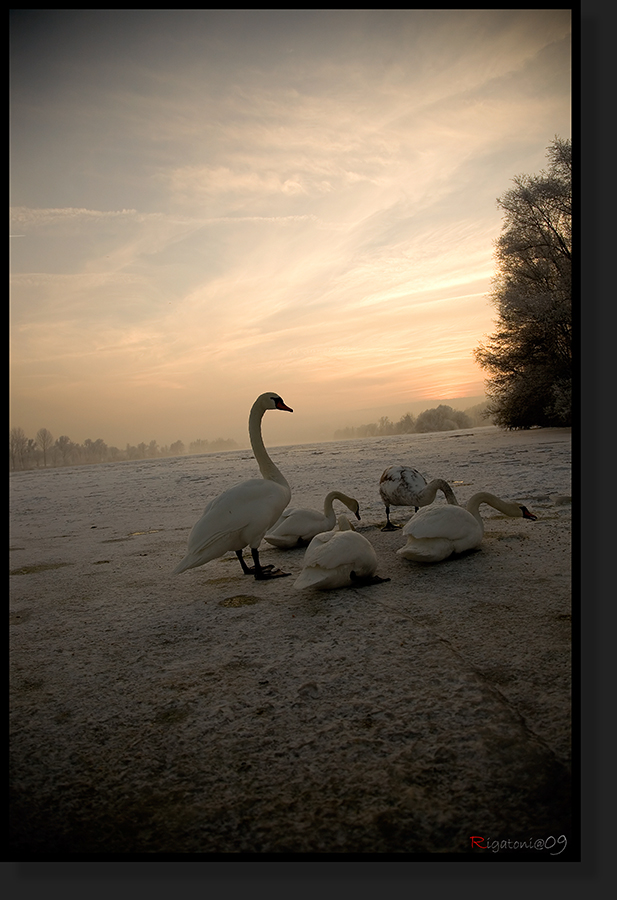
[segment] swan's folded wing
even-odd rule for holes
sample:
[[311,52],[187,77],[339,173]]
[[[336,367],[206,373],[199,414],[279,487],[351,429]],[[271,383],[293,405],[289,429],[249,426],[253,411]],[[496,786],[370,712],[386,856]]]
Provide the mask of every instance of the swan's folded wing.
[[304,565],[318,565],[325,569],[334,569],[342,565],[348,564],[352,567],[357,566],[364,567],[378,564],[374,549],[368,540],[361,535],[354,531],[337,532],[326,532],[315,537],[307,549],[305,556]]
[[255,479],[240,484],[228,490],[208,504],[202,516],[195,524],[189,536],[188,545],[189,555],[207,555],[217,547],[221,554],[229,550],[241,549],[256,538],[260,539],[280,513],[280,509],[287,497],[282,487],[262,479]]
[[425,507],[419,510],[403,528],[403,534],[412,536],[418,539],[447,538],[453,541],[460,540],[468,536],[471,527],[475,532],[477,528],[477,523],[474,517],[468,511],[461,507],[450,505],[442,507]]
[[266,534],[265,539],[274,546],[285,548],[293,547],[300,541],[309,542],[316,534],[326,530],[328,525],[324,515],[315,510],[298,508],[287,513],[287,510]]
[[272,527],[272,533],[280,526],[291,516],[297,511],[297,508],[287,507],[283,512],[275,523]]
[[427,538],[420,540],[416,540],[412,537],[408,537],[408,543],[396,551],[398,555],[404,558],[420,562],[424,561],[429,562],[436,562],[445,559],[451,555],[454,549],[452,541],[444,538]]
[[316,510],[297,508],[280,524],[283,529],[301,536],[314,532],[314,529],[322,526],[327,527],[327,521],[322,513],[320,513]]
[[303,562],[303,566],[309,566],[317,563],[321,561],[322,556],[325,552],[325,548],[337,532],[332,531],[320,532],[312,538],[305,552]]

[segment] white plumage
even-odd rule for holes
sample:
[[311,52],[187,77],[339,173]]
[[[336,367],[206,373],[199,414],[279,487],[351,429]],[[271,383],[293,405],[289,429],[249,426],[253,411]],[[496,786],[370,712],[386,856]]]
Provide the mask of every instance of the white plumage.
[[295,589],[314,588],[322,590],[335,589],[352,585],[359,586],[387,581],[376,575],[377,559],[373,546],[366,538],[355,531],[346,516],[342,515],[338,517],[338,529],[317,534],[312,540],[305,553],[302,572],[294,583]]
[[386,524],[382,530],[386,531],[395,530],[400,527],[390,521],[390,506],[407,506],[414,507],[416,511],[421,507],[429,506],[434,500],[439,489],[443,492],[449,504],[458,505],[457,500],[452,489],[448,483],[442,479],[435,479],[427,483],[423,475],[414,467],[394,465],[385,469],[380,478],[379,491],[386,510]]
[[358,501],[339,491],[330,491],[325,498],[323,512],[308,508],[287,508],[272,528],[265,536],[265,540],[277,548],[286,549],[308,544],[317,534],[335,529],[336,518],[333,506],[334,499],[341,501],[360,520]]
[[[269,566],[260,565],[258,548],[266,532],[277,520],[289,502],[291,495],[289,484],[268,455],[261,435],[261,421],[266,411],[272,409],[292,411],[276,393],[268,392],[259,396],[251,408],[249,419],[249,433],[252,449],[263,477],[245,481],[229,489],[210,502],[190,533],[187,554],[174,570],[174,574],[202,565],[231,551],[235,552],[245,574],[254,574],[256,579],[279,577],[288,574]],[[251,550],[254,566],[248,567],[241,553],[247,545]]]
[[479,512],[480,505],[484,503],[511,517],[521,517],[532,520],[538,518],[525,507],[503,500],[488,492],[478,492],[472,496],[464,507],[452,505],[436,507],[426,507],[418,511],[405,526],[402,532],[407,538],[407,544],[396,551],[403,558],[420,562],[438,562],[456,554],[478,547],[483,539],[484,531],[484,524]]

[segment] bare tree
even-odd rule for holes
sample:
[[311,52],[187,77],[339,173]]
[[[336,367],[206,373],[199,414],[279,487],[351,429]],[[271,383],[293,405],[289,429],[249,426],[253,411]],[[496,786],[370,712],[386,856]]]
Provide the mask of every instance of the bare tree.
[[49,430],[45,428],[42,428],[37,431],[36,438],[36,442],[42,453],[43,457],[43,464],[45,468],[47,465],[47,456],[48,452],[52,447],[54,443],[54,439],[53,436]]
[[440,404],[438,407],[425,410],[417,416],[415,431],[418,433],[423,433],[444,431],[470,427],[471,421],[465,412],[455,410],[448,405]]
[[190,442],[189,447],[189,454],[200,454],[207,453],[210,449],[210,442],[207,440],[201,439],[197,439]]
[[84,442],[85,460],[89,463],[103,462],[107,456],[107,446],[103,440],[99,438],[94,441],[88,438]]
[[572,309],[572,277],[571,142],[556,138],[548,148],[549,170],[536,176],[522,175],[513,179],[515,187],[497,201],[505,214],[503,231],[496,243],[497,274],[493,281],[491,299],[498,311],[497,332],[475,350],[475,358],[490,374],[487,384],[489,411],[497,425],[509,428],[571,424]]
[[71,461],[75,446],[68,436],[62,434],[56,441],[54,445],[60,455],[63,465],[67,465]]
[[413,433],[415,429],[416,420],[414,416],[408,412],[402,416],[396,426],[396,433],[405,434]]
[[11,465],[12,469],[24,468],[25,464],[25,457],[28,440],[22,427],[14,427],[10,429],[9,440],[9,445]]

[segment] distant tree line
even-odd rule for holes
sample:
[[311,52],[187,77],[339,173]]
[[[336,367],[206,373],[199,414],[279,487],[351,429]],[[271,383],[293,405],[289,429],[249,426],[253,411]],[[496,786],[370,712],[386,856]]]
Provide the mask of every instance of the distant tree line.
[[441,404],[437,407],[425,410],[416,417],[410,413],[406,413],[396,422],[391,421],[387,416],[380,417],[379,422],[346,428],[335,431],[334,439],[348,439],[388,435],[437,432],[452,430],[490,424],[488,408],[488,403],[481,403],[462,411],[458,411],[447,405]]
[[555,138],[547,151],[550,167],[536,176],[521,175],[513,179],[514,188],[496,201],[504,212],[504,226],[495,248],[497,274],[493,281],[491,300],[497,309],[496,332],[475,350],[475,358],[490,374],[486,386],[490,411],[497,425],[511,429],[552,426],[561,428],[572,424],[572,142]]
[[211,441],[200,439],[190,442],[187,449],[184,443],[179,440],[168,446],[159,446],[155,440],[134,446],[127,443],[124,449],[107,445],[100,437],[96,440],[86,439],[83,444],[74,443],[68,436],[63,435],[55,439],[48,429],[41,427],[34,438],[28,438],[21,427],[15,427],[10,430],[9,440],[10,470],[22,470],[38,468],[88,464],[169,457],[191,454],[199,454],[235,449],[238,445],[234,440],[221,438]]

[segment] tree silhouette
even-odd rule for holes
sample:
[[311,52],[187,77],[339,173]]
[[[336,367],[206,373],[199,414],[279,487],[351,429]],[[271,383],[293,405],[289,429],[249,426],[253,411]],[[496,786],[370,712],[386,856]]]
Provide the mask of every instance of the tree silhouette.
[[54,445],[60,455],[63,465],[67,465],[71,461],[75,445],[73,443],[67,435],[61,435],[56,441]]
[[496,202],[505,212],[503,232],[496,244],[497,275],[493,280],[491,299],[498,311],[497,332],[475,350],[475,356],[480,365],[491,373],[486,386],[490,412],[496,424],[509,428],[528,428],[532,426],[563,426],[571,424],[572,300],[572,206],[571,142],[555,138],[547,151],[550,169],[535,176],[521,175],[513,179],[515,187]]
[[36,442],[42,453],[43,457],[43,466],[47,467],[47,455],[49,450],[53,447],[54,441],[53,436],[49,430],[45,428],[42,428],[37,431],[36,438]]
[[9,438],[9,446],[11,465],[11,469],[24,468],[25,462],[25,454],[28,440],[24,431],[21,427],[14,427],[10,429]]
[[[127,443],[124,451],[114,446],[109,446],[100,438],[93,440],[89,438],[85,439],[83,444],[74,443],[67,435],[62,435],[55,441],[49,429],[43,428],[39,429],[35,439],[28,438],[22,427],[11,427],[9,434],[9,464],[11,470],[24,470],[40,465],[42,459],[43,466],[94,464],[144,459],[158,459],[162,457],[183,455],[187,452],[184,444],[180,439],[170,446],[159,446],[156,440],[152,440],[147,444],[141,441],[136,447]],[[237,443],[231,439],[218,438],[213,441],[198,439],[190,444],[189,453],[197,453],[227,451],[237,448]]]
[[465,412],[455,410],[448,405],[440,404],[438,407],[426,410],[418,415],[415,428],[416,432],[423,433],[454,430],[471,426],[471,421]]

